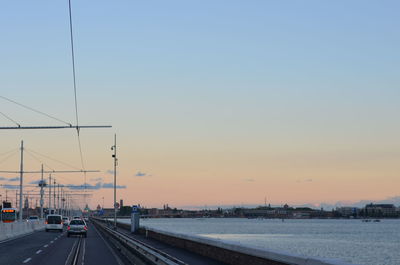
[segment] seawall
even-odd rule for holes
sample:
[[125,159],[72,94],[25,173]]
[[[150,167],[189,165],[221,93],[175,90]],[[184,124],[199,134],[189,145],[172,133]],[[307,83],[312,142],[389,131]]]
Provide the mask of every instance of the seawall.
[[[268,250],[229,243],[217,239],[213,239],[194,235],[182,234],[145,227],[140,227],[139,233],[172,246],[185,249],[192,252],[232,265],[316,265],[354,265],[340,260],[305,257],[288,253]],[[129,230],[130,232],[130,224],[117,223],[118,227]]]

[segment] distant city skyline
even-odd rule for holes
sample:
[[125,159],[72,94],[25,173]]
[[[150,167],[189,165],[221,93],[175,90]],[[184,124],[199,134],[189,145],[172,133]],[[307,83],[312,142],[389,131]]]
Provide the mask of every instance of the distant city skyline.
[[[398,121],[400,90],[400,34],[399,1],[311,1],[293,2],[271,1],[167,1],[146,2],[122,0],[118,1],[72,1],[73,9],[77,78],[77,94],[80,124],[112,124],[112,129],[89,129],[80,131],[85,169],[99,169],[101,173],[86,174],[86,188],[94,195],[87,201],[92,208],[104,200],[107,207],[112,207],[113,162],[111,158],[114,132],[118,138],[118,200],[123,198],[125,203],[159,207],[166,203],[179,207],[187,205],[226,205],[263,203],[265,196],[271,204],[333,204],[339,201],[383,200],[400,195],[400,125]],[[0,46],[0,95],[14,100],[74,124],[74,97],[72,84],[67,2],[54,1],[24,2],[8,1],[0,4],[0,28],[2,35]],[[27,149],[24,168],[38,171],[42,162],[48,168],[60,169],[82,168],[75,130],[6,131],[0,130],[0,170],[19,170],[18,148],[22,139]],[[0,126],[23,125],[60,125],[56,122],[1,99],[0,111],[12,120],[0,114]],[[53,174],[57,181],[76,190],[85,183],[83,174]],[[16,185],[17,174],[0,173],[0,185]],[[39,179],[39,175],[26,174],[24,181],[29,191]],[[5,196],[4,186],[0,186],[0,195]],[[11,149],[13,156],[1,155]]]

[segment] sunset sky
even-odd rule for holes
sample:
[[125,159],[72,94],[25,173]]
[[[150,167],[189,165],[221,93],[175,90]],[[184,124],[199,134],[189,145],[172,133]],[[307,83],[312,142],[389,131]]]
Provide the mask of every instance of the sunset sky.
[[[332,203],[339,201],[378,200],[400,195],[400,102],[400,22],[398,1],[277,1],[208,0],[196,1],[72,0],[77,74],[78,110],[81,125],[113,125],[112,129],[89,129],[80,131],[85,169],[97,169],[102,173],[87,174],[87,183],[93,186],[90,207],[101,204],[104,196],[106,207],[112,207],[112,155],[113,134],[118,136],[118,199],[123,198],[126,204],[140,204],[150,207],[160,207],[167,203],[173,207],[219,205],[263,204],[265,196],[270,204]],[[0,2],[0,95],[75,124],[67,1],[21,1]],[[39,154],[61,161],[81,169],[76,130],[68,130],[0,131],[0,170],[19,170],[19,159],[17,151],[8,159],[4,153],[17,148],[23,139],[30,154],[26,154],[26,170],[40,170],[40,160],[55,170],[73,169]],[[1,112],[22,125],[64,125],[0,99],[0,126],[14,126]],[[85,181],[81,174],[53,174],[59,183],[81,185]],[[0,184],[17,184],[14,174],[0,174]],[[37,180],[40,176],[26,174],[25,183]],[[0,186],[0,193],[4,198],[6,190]]]

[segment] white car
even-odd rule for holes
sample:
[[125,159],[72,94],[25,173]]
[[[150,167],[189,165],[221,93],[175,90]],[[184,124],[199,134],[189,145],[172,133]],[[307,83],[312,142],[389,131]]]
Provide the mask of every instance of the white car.
[[28,220],[26,221],[30,222],[35,221],[39,221],[39,217],[37,216],[29,216]]
[[69,218],[67,217],[62,217],[63,223],[64,226],[68,226],[69,224]]
[[45,227],[45,231],[47,232],[50,230],[57,230],[61,232],[63,231],[63,226],[62,217],[63,216],[54,214],[52,215],[48,215],[46,218]]
[[83,235],[86,239],[87,235],[87,231],[88,229],[86,224],[84,220],[76,219],[72,220],[71,220],[67,228],[67,237],[70,237],[70,235]]

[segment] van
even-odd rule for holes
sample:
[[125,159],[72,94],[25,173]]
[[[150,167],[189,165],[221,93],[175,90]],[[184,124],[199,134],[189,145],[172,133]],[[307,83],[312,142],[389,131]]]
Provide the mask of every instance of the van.
[[45,231],[47,232],[50,230],[58,230],[61,232],[63,231],[63,227],[62,216],[60,215],[53,214],[51,215],[47,215],[46,220],[45,227]]

